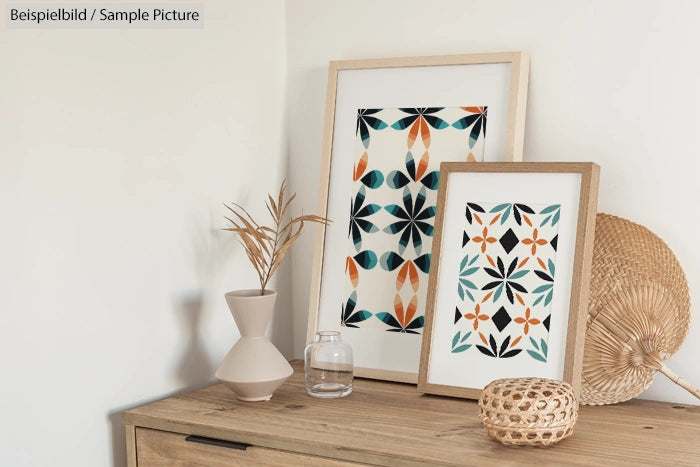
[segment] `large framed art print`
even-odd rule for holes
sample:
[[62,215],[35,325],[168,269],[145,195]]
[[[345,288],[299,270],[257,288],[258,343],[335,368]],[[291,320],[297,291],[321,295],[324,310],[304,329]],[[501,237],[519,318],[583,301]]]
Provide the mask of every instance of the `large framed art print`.
[[528,57],[520,52],[506,53],[330,62],[320,192],[320,209],[333,223],[318,229],[311,289],[308,334],[309,342],[317,330],[336,330],[353,347],[356,376],[416,383],[425,315],[441,162],[519,161],[522,154],[528,71]]
[[578,392],[580,386],[589,283],[593,246],[599,174],[599,167],[592,163],[487,163],[483,164],[443,163],[438,197],[432,260],[418,388],[421,392],[477,399],[484,386],[495,379],[518,377],[537,377],[567,381]]

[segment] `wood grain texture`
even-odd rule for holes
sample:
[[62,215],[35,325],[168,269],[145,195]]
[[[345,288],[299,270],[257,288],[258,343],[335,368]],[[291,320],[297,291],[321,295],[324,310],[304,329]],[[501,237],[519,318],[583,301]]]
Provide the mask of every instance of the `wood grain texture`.
[[481,164],[442,162],[432,249],[432,259],[428,290],[418,383],[419,392],[475,399],[481,394],[481,388],[468,388],[429,383],[429,366],[434,325],[434,319],[438,289],[443,229],[451,173],[469,172],[488,173],[577,173],[581,175],[581,184],[578,210],[577,229],[567,331],[567,340],[565,354],[563,380],[571,384],[577,397],[580,393],[584,338],[593,248],[600,168],[595,163],[528,163],[524,162],[512,163],[485,163]]
[[126,455],[127,467],[137,467],[137,457],[136,446],[135,429],[134,425],[125,425],[126,437]]
[[[320,170],[319,195],[317,213],[323,213],[327,216],[328,197],[330,185],[330,176],[334,121],[335,117],[335,104],[337,84],[337,71],[336,62],[331,62],[329,66],[323,139],[321,166]],[[309,312],[307,324],[307,343],[313,342],[318,322],[318,313],[320,298],[324,248],[325,244],[326,224],[317,224],[316,230],[312,265],[311,288],[309,297]]]
[[[319,190],[318,215],[327,216],[328,199],[330,188],[330,174],[332,159],[336,96],[339,71],[385,68],[420,67],[509,63],[511,67],[510,76],[508,109],[504,161],[522,161],[529,71],[529,56],[522,52],[500,52],[492,53],[388,58],[332,61],[329,64],[326,98],[326,102]],[[317,225],[316,230],[312,268],[307,329],[307,343],[312,342],[318,327],[318,318],[322,281],[323,259],[326,229],[326,225]],[[418,374],[369,368],[355,367],[355,374],[359,376],[401,382],[417,383]]]
[[197,391],[172,397],[130,410],[123,414],[123,422],[136,426],[247,443],[257,446],[337,459],[383,465],[533,465],[655,465],[700,466],[700,407],[636,400],[613,406],[581,408],[573,436],[550,448],[506,447],[488,438],[478,420],[477,402],[429,395],[418,395],[415,386],[356,378],[353,394],[341,399],[319,400],[305,394],[302,362],[294,362],[295,373],[268,402],[241,402],[220,383]]
[[519,162],[523,160],[523,150],[524,142],[527,95],[529,76],[529,56],[524,53],[519,53],[512,56],[509,98],[508,123],[506,134],[506,142],[504,160],[506,162]]
[[250,466],[309,466],[322,464],[334,467],[359,465],[353,463],[255,446],[242,450],[185,441],[186,435],[164,431],[145,428],[136,428],[136,438],[138,446],[138,467],[198,466],[207,467]]
[[569,320],[567,334],[566,356],[563,379],[571,384],[578,401],[580,395],[585,337],[585,331],[588,312],[588,303],[593,252],[600,172],[600,167],[591,163],[587,169],[581,171],[581,190],[580,194],[576,241],[570,302]]

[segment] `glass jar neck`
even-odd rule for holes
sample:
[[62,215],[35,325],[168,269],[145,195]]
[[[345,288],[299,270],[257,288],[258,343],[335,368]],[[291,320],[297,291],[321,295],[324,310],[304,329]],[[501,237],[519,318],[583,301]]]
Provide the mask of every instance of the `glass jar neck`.
[[316,342],[337,342],[341,341],[340,333],[336,331],[321,331],[316,333]]

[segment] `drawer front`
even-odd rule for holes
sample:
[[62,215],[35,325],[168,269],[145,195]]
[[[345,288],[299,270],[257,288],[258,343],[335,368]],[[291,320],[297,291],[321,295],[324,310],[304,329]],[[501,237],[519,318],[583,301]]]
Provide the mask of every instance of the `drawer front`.
[[241,449],[185,440],[188,435],[145,428],[136,427],[136,454],[138,467],[165,466],[205,466],[209,467],[230,466],[315,466],[319,465],[338,466],[357,466],[358,464],[256,446],[241,447]]

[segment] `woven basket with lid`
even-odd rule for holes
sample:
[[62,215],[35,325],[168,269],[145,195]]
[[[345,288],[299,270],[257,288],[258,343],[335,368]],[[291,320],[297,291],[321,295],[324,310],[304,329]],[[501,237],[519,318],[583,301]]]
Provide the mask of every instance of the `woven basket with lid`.
[[541,378],[508,378],[493,381],[483,389],[479,402],[479,418],[488,435],[506,445],[550,446],[571,435],[578,416],[578,405],[572,388],[568,383]]

